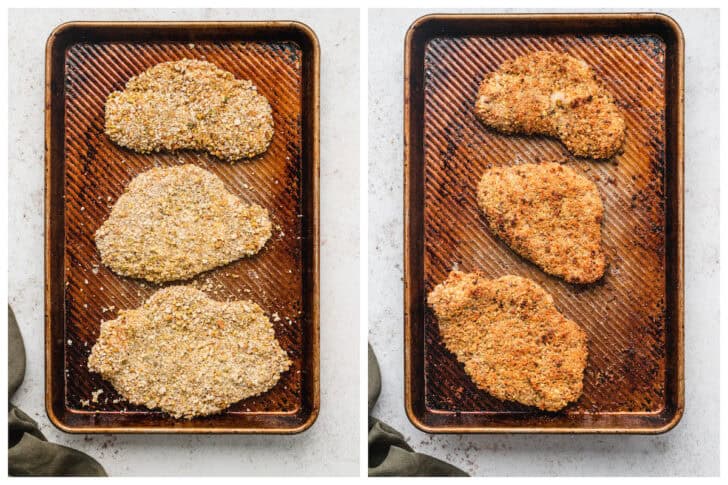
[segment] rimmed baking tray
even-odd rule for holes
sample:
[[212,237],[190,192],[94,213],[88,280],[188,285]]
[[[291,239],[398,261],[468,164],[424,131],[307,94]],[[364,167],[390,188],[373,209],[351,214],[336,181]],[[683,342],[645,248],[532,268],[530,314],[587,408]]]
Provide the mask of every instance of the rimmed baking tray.
[[[683,36],[677,23],[661,14],[511,14],[507,15],[431,15],[419,19],[409,28],[405,43],[405,175],[404,188],[405,404],[408,417],[418,428],[431,433],[661,433],[674,427],[682,416],[684,404],[683,351]],[[425,302],[427,293],[455,267],[465,271],[479,271],[492,278],[512,273],[534,279],[552,294],[560,311],[583,326],[589,336],[589,356],[582,397],[559,413],[548,413],[514,403],[499,401],[475,386],[441,342],[435,316]],[[475,188],[486,166],[561,160],[598,183],[606,211],[602,231],[610,264],[604,279],[590,286],[572,285],[547,275],[512,251],[489,232],[477,206]],[[624,153],[607,162],[573,158],[560,142],[544,137],[506,136],[487,129],[475,118],[472,109],[481,79],[505,60],[539,50],[563,51],[588,61],[615,96],[628,124]]]
[[[60,25],[48,38],[46,54],[45,329],[46,348],[46,408],[52,423],[66,432],[295,433],[307,429],[317,417],[319,404],[319,45],[313,30],[298,22],[270,22],[76,22]],[[271,315],[277,338],[294,363],[273,389],[263,395],[241,401],[219,415],[178,421],[163,413],[127,404],[101,376],[88,372],[87,359],[103,321],[115,318],[119,309],[135,308],[160,287],[116,275],[102,265],[92,235],[108,216],[111,207],[134,176],[154,166],[168,166],[180,163],[194,163],[220,176],[229,190],[246,200],[267,207],[274,224],[274,234],[260,254],[208,272],[189,281],[215,299],[252,299]],[[201,152],[143,155],[114,145],[103,132],[105,99],[112,91],[122,89],[129,78],[158,63],[185,58],[205,59],[243,79],[251,79],[272,104],[276,132],[268,150],[252,162],[226,163]]]

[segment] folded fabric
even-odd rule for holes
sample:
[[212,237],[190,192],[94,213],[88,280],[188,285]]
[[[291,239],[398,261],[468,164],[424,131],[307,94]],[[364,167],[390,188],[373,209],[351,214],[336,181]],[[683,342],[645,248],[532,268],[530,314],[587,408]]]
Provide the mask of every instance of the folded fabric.
[[[368,476],[468,476],[465,472],[454,466],[428,455],[415,452],[407,443],[402,434],[386,424],[370,416],[368,426]],[[370,414],[379,396],[381,389],[381,377],[378,362],[371,346],[369,344],[368,359],[368,407]]]
[[22,336],[12,309],[8,307],[9,312],[8,317],[8,381],[9,393],[8,398],[12,397],[23,381],[25,372],[26,360],[25,351]]
[[368,411],[370,415],[374,406],[377,401],[381,391],[381,376],[377,359],[370,344],[368,346]]
[[[9,403],[8,427],[8,475],[13,476],[106,476],[104,469],[98,462],[84,453],[68,447],[48,442],[35,421],[15,406]],[[9,306],[8,323],[8,377],[10,398],[20,386],[24,377],[26,356],[22,337],[13,312]]]

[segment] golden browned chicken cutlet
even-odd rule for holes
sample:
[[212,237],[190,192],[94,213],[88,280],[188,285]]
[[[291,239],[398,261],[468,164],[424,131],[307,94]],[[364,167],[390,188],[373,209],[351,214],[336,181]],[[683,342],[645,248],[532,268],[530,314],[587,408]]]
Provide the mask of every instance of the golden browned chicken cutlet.
[[121,311],[117,319],[102,323],[100,335],[89,356],[88,368],[110,382],[121,395],[133,404],[160,409],[178,418],[214,414],[245,398],[258,395],[272,388],[290,365],[290,360],[276,339],[272,324],[258,305],[249,301],[218,302],[210,299],[202,292],[192,287],[176,286],[159,290],[140,308]]
[[578,399],[582,392],[582,383],[588,355],[586,334],[576,323],[566,318],[555,308],[552,297],[532,280],[516,276],[505,276],[491,281],[478,274],[453,271],[444,282],[438,285],[428,296],[428,302],[437,316],[441,336],[446,346],[464,366],[466,372],[477,386],[499,399],[517,402],[549,411],[557,411]]
[[591,67],[584,61],[562,53],[542,51],[504,62],[498,70],[487,74],[480,85],[475,106],[475,114],[486,125],[505,133],[541,134],[559,138],[574,155],[597,159],[608,158],[616,154],[623,144],[625,136],[625,121],[616,105],[612,96],[600,83]]
[[271,235],[272,227],[267,210],[255,204],[247,204],[228,191],[219,177],[195,165],[183,165],[166,168],[154,168],[135,177],[113,207],[109,217],[96,232],[95,239],[103,263],[118,274],[144,279],[156,283],[187,279],[206,271],[260,251]]
[[107,99],[105,111],[105,133],[117,144],[142,153],[188,149],[208,152],[215,156],[230,161],[254,157],[266,151],[274,133],[272,111],[268,101],[250,80],[237,80],[232,73],[223,70],[208,62],[188,59],[178,61],[161,63],[130,79],[123,90],[111,93]]
[[568,167],[557,163],[543,163],[491,168],[485,172],[478,186],[478,204],[485,214],[489,228],[520,255],[531,261],[548,273],[562,278],[568,282],[585,284],[595,282],[603,276],[606,264],[601,239],[601,223],[603,216],[603,206],[599,192],[595,184]]

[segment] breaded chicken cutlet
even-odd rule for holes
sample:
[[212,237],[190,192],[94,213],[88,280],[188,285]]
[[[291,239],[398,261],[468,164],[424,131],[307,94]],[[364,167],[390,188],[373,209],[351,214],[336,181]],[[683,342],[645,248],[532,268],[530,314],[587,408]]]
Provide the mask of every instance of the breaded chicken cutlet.
[[178,61],[161,63],[130,79],[123,90],[111,93],[107,99],[105,110],[105,133],[117,144],[141,153],[184,150],[206,151],[215,156],[230,161],[252,158],[266,151],[274,133],[272,111],[268,101],[250,80],[240,80],[209,62],[185,59]]
[[478,204],[485,215],[489,228],[510,246],[515,252],[534,263],[547,273],[560,277],[568,282],[585,284],[595,282],[603,276],[606,264],[604,252],[602,248],[601,225],[604,210],[599,192],[595,184],[567,166],[556,163],[543,163],[491,168],[484,173],[477,190]]
[[549,411],[557,411],[578,399],[582,392],[584,372],[588,354],[586,334],[579,325],[563,316],[555,307],[551,296],[532,280],[516,276],[505,276],[491,281],[478,274],[453,271],[444,282],[436,286],[428,296],[428,302],[437,317],[440,333],[446,347],[464,366],[466,373],[477,386],[499,399],[517,402]]
[[116,319],[102,323],[100,335],[88,359],[88,368],[110,382],[118,392],[132,404],[143,405],[151,409],[158,408],[177,418],[186,418],[217,413],[240,400],[266,392],[274,386],[292,363],[276,339],[272,324],[259,305],[249,301],[218,302],[210,299],[202,292],[192,287],[175,286],[159,290],[139,308],[121,311]]
[[153,168],[135,177],[113,206],[109,217],[95,233],[95,240],[103,263],[118,274],[147,280],[156,283],[187,279],[203,272],[259,252],[271,235],[272,225],[266,209],[255,204],[247,204],[228,191],[219,177],[201,168],[189,164],[165,168]]
[[506,133],[540,134],[559,138],[574,155],[598,159],[608,158],[616,154],[623,144],[625,136],[625,120],[617,107],[611,94],[600,84],[593,69],[584,61],[563,53],[541,51],[504,62],[498,70],[487,74],[480,85],[475,106],[475,114],[487,126]]

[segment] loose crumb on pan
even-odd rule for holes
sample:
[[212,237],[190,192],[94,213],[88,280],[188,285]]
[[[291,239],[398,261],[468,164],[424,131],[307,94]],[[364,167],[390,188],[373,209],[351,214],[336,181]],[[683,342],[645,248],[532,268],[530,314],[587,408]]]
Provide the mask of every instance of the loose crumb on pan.
[[111,93],[107,99],[105,110],[105,133],[117,144],[142,153],[188,149],[206,151],[217,157],[230,161],[255,157],[267,150],[274,132],[272,111],[268,101],[250,80],[238,80],[232,74],[208,62],[188,59],[161,63],[130,79],[123,90]]
[[271,389],[290,366],[289,358],[276,339],[273,326],[259,305],[250,301],[216,302],[199,290],[186,286],[174,286],[159,290],[139,308],[121,311],[117,319],[102,323],[100,335],[88,360],[89,369],[100,374],[129,402],[152,409],[158,408],[177,418],[187,418],[218,413],[232,404],[246,398],[259,395]]
[[625,121],[612,96],[600,83],[593,69],[583,60],[558,52],[540,51],[504,62],[498,70],[486,74],[480,86],[475,105],[475,114],[486,125],[505,133],[541,134],[559,138],[574,155],[597,159],[608,158],[616,154],[622,146],[625,138]]
[[137,176],[114,205],[108,218],[96,232],[95,239],[103,263],[118,274],[144,279],[156,283],[187,279],[206,271],[260,251],[273,233],[267,210],[255,204],[246,204],[226,189],[221,179],[208,171],[190,164],[165,168],[153,168]]
[[563,316],[556,308],[552,296],[530,279],[509,275],[491,281],[478,274],[453,271],[444,282],[436,286],[428,296],[428,302],[437,316],[440,333],[446,346],[464,366],[466,372],[476,385],[499,399],[513,401],[551,411],[557,411],[579,398],[583,388],[583,377],[588,355],[586,334],[579,325]]

